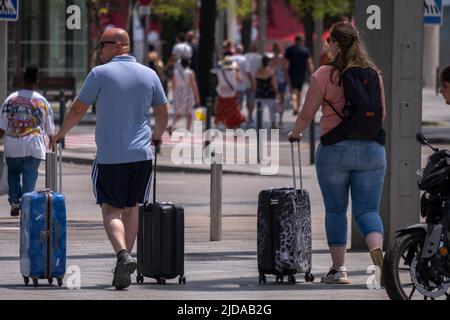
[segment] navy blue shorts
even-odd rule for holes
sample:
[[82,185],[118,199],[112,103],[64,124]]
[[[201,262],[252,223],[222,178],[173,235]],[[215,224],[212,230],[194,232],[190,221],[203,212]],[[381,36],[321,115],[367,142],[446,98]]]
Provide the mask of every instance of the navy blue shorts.
[[305,80],[304,78],[292,77],[290,77],[290,81],[291,89],[296,89],[300,91],[302,90]]
[[128,207],[135,207],[137,204],[148,203],[151,189],[152,166],[152,160],[118,164],[99,164],[95,161],[93,166],[92,175],[93,189],[97,204],[101,205],[104,203],[116,208],[121,209]]

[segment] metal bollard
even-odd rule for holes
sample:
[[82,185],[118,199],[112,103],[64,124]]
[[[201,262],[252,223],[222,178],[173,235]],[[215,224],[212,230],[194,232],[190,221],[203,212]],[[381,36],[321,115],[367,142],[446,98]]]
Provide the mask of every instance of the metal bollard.
[[211,165],[211,188],[210,211],[210,241],[220,241],[222,236],[222,163],[217,163],[215,159],[220,159],[222,155],[220,154],[213,154],[214,161]]
[[[65,116],[65,112],[66,106],[65,95],[64,90],[60,90],[60,110],[60,114],[59,125],[61,129]],[[64,148],[65,148],[65,142],[63,138],[61,141],[61,147]]]
[[259,133],[262,128],[263,124],[262,123],[262,102],[258,100],[257,103],[257,113],[256,115],[257,119],[256,123],[257,129],[257,159],[258,165],[260,162],[260,142]]

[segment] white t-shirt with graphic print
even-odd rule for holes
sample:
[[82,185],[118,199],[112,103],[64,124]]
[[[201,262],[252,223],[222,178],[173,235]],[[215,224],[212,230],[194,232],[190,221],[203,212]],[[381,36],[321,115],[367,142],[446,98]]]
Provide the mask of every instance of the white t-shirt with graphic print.
[[5,157],[13,158],[24,157],[31,157],[39,159],[45,159],[46,147],[44,138],[45,134],[49,135],[54,134],[55,130],[53,119],[53,113],[51,107],[48,102],[43,96],[36,92],[28,90],[21,90],[11,94],[2,105],[0,113],[0,129],[5,130],[4,141],[4,149]]

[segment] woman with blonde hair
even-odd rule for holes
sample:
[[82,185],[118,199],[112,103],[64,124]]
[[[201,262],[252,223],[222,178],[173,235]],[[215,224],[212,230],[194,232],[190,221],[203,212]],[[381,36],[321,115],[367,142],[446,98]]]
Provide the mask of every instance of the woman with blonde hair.
[[386,115],[383,81],[377,68],[368,56],[357,31],[351,23],[341,22],[333,26],[328,40],[330,52],[334,58],[332,62],[319,68],[312,77],[310,86],[301,112],[289,137],[291,142],[300,139],[301,133],[309,126],[320,106],[322,106],[321,131],[321,141],[316,152],[316,171],[325,206],[325,225],[327,238],[333,264],[328,273],[322,277],[322,283],[341,284],[349,284],[345,264],[345,257],[348,234],[347,215],[349,192],[352,200],[352,213],[360,232],[364,237],[374,264],[382,270],[383,225],[380,217],[379,210],[386,168],[386,159],[384,143],[384,132],[382,125]]

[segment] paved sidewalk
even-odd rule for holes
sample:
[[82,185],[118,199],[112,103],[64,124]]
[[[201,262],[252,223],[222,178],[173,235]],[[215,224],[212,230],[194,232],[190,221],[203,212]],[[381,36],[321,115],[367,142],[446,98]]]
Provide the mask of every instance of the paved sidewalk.
[[[143,286],[133,285],[128,291],[116,292],[111,285],[111,270],[114,265],[114,257],[103,228],[98,208],[93,201],[89,166],[64,163],[64,192],[67,198],[68,215],[68,266],[78,266],[81,271],[81,290],[42,286],[38,288],[24,287],[19,272],[19,242],[18,221],[8,217],[9,209],[6,196],[0,197],[0,268],[0,298],[5,299],[84,299],[88,300],[103,299],[150,299],[179,300],[200,299],[204,300],[221,299],[239,300],[278,299],[282,300],[313,299],[321,300],[340,299],[388,299],[385,290],[368,290],[367,283],[371,275],[366,270],[371,263],[369,254],[365,252],[348,252],[347,263],[352,284],[347,286],[320,285],[320,277],[327,271],[331,261],[325,238],[323,205],[315,174],[315,168],[309,164],[309,145],[307,132],[302,143],[302,155],[304,186],[310,192],[312,205],[313,247],[313,273],[316,277],[315,283],[306,283],[300,274],[295,285],[275,284],[271,277],[267,286],[257,284],[256,235],[256,209],[258,192],[266,187],[292,186],[292,170],[290,164],[290,147],[285,137],[296,119],[287,111],[285,116],[286,128],[281,130],[279,147],[280,151],[278,175],[261,177],[259,165],[224,165],[223,241],[209,242],[209,165],[174,165],[171,155],[172,146],[168,144],[163,145],[159,161],[161,173],[159,194],[162,200],[169,200],[184,206],[186,211],[186,245],[185,266],[187,281],[185,286],[178,284],[176,280],[168,281],[168,285],[160,286],[148,278]],[[446,142],[450,134],[450,109],[445,106],[441,97],[437,97],[425,90],[423,120],[425,129],[436,139]],[[73,130],[74,137],[82,136],[90,141],[83,146],[68,146],[63,155],[65,161],[86,164],[92,163],[95,155],[95,146],[92,140],[94,124],[86,123]],[[43,187],[44,171],[41,166],[38,188]],[[65,280],[70,283],[70,271]],[[426,151],[421,158],[426,158]]]

